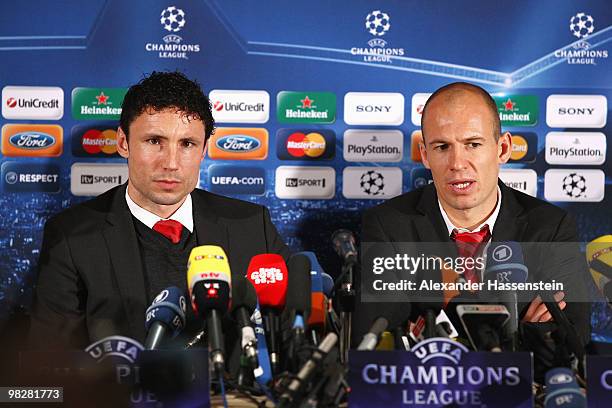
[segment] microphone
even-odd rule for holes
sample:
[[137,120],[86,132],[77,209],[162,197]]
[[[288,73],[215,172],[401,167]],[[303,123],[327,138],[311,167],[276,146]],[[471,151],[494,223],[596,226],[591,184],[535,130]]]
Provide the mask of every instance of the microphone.
[[540,295],[549,312],[561,333],[558,346],[561,347],[567,347],[580,361],[585,353],[584,344],[577,332],[575,328],[571,323],[564,312],[560,308],[553,295],[550,291],[543,291]]
[[224,346],[224,340],[221,325],[222,316],[227,312],[231,299],[231,274],[227,257],[223,249],[218,246],[207,245],[194,248],[189,255],[187,279],[192,306],[196,314],[203,317],[206,322],[209,348],[213,366],[218,373],[222,373],[225,367]]
[[240,275],[235,275],[232,280],[232,301],[231,314],[237,322],[241,332],[241,344],[242,352],[248,361],[250,367],[254,369],[258,366],[257,339],[250,320],[251,316],[255,310],[257,303],[257,295],[255,290],[251,283],[244,277]]
[[357,251],[355,245],[355,238],[352,232],[348,230],[344,229],[340,229],[335,231],[332,235],[332,241],[335,250],[338,255],[343,259],[344,263],[352,265],[357,263]]
[[314,252],[308,251],[304,251],[297,254],[307,257],[310,263],[310,280],[311,284],[310,301],[310,312],[307,323],[313,337],[313,342],[316,346],[318,343],[318,334],[324,330],[326,324],[327,304],[327,300],[324,294],[323,289],[322,269]]
[[311,263],[308,257],[303,254],[299,253],[294,255],[289,259],[288,266],[288,280],[286,310],[294,314],[294,321],[292,329],[292,336],[289,345],[288,355],[289,357],[289,366],[294,368],[299,366],[300,360],[298,354],[305,340],[305,326],[304,322],[311,310],[311,291]]
[[288,274],[287,267],[283,258],[277,254],[260,254],[253,257],[250,262],[247,271],[247,278],[253,285],[257,293],[264,319],[264,327],[266,334],[273,374],[278,372],[280,365],[278,338],[278,334],[280,327],[279,316],[285,307],[287,294],[288,280]]
[[328,274],[324,272],[321,272],[321,277],[323,289],[323,293],[328,297],[326,298],[331,298],[333,294],[334,281],[332,277]]
[[588,259],[591,274],[596,285],[608,302],[612,302],[612,235],[606,235],[597,238],[587,244],[586,249],[587,261]]
[[457,313],[466,334],[474,350],[481,350],[498,352],[502,351],[499,333],[510,318],[510,314],[505,306],[501,305],[473,304],[463,304],[457,306]]
[[587,408],[586,400],[577,383],[575,376],[570,368],[551,368],[546,374],[545,383],[546,381],[546,394],[544,404],[544,408]]
[[389,323],[387,319],[383,317],[378,317],[374,322],[371,327],[368,333],[366,333],[357,348],[357,350],[361,351],[365,350],[370,351],[375,349],[378,343],[378,341],[382,333],[386,330]]
[[[512,283],[523,283],[527,281],[528,274],[528,270],[524,263],[523,251],[519,243],[514,241],[509,241],[505,242],[493,242],[488,249],[487,254],[487,263],[484,276],[484,281],[491,281],[503,284]],[[518,331],[518,318],[517,295],[515,291],[497,291],[497,300],[506,307],[509,313],[509,319],[504,329],[504,334],[505,340],[509,341],[511,351],[516,350],[516,338]]]
[[186,319],[185,315],[186,311],[186,300],[182,291],[178,288],[173,286],[167,288],[160,292],[146,311],[145,329],[148,333],[145,342],[145,348],[149,350],[154,350],[158,348],[161,343],[163,338],[169,333],[172,338],[176,337],[185,327]]
[[338,341],[338,336],[334,333],[328,333],[319,346],[312,354],[309,360],[304,364],[295,377],[289,384],[286,391],[280,396],[278,408],[293,406],[294,399],[296,401],[304,389],[303,385],[308,383],[316,372],[324,358],[328,354]]

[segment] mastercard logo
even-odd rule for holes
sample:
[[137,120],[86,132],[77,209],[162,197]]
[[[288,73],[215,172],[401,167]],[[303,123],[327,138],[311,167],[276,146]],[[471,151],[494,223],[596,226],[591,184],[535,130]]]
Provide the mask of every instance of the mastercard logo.
[[419,144],[423,143],[423,138],[421,130],[415,130],[411,135],[411,160],[414,162],[422,162]]
[[81,144],[84,151],[90,154],[104,153],[110,155],[117,153],[117,134],[116,130],[110,129],[105,130],[93,129],[88,130],[82,135]]
[[521,160],[527,155],[528,151],[528,144],[527,140],[523,137],[519,135],[512,135],[512,145],[511,160]]
[[295,132],[288,137],[286,143],[286,147],[289,154],[294,157],[298,158],[306,156],[312,158],[316,158],[321,156],[325,153],[326,145],[326,140],[320,133],[312,132],[307,134],[300,132]]

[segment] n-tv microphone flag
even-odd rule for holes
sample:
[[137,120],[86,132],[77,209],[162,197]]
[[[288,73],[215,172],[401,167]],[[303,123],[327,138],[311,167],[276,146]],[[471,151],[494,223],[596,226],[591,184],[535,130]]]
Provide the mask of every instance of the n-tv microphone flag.
[[231,273],[226,254],[221,247],[208,245],[194,248],[191,252],[189,259],[187,277],[190,297],[194,311],[206,321],[208,341],[213,365],[218,372],[222,372],[225,365],[224,339],[221,327],[221,319],[230,307],[231,295]]

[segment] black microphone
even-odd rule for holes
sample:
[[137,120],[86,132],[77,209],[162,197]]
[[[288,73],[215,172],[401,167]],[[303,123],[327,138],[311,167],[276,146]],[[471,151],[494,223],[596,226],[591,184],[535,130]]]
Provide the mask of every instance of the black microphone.
[[568,347],[569,351],[573,353],[580,361],[585,353],[585,346],[582,340],[578,334],[575,327],[571,323],[564,312],[561,310],[552,293],[548,291],[544,291],[539,294],[561,333],[562,344],[558,344],[559,347]]
[[303,254],[294,254],[289,260],[287,266],[288,270],[287,295],[285,309],[294,316],[292,331],[288,352],[289,359],[288,360],[290,368],[292,371],[298,367],[304,361],[300,359],[299,352],[305,342],[305,322],[307,322],[311,307],[311,292],[312,288],[311,275],[311,263],[309,258]]
[[357,250],[355,246],[355,239],[354,234],[350,231],[345,229],[341,229],[336,231],[332,235],[332,242],[334,246],[335,251],[343,260],[347,264],[356,264],[358,260],[357,258],[358,254]]
[[364,336],[357,349],[361,351],[366,350],[370,351],[375,349],[380,337],[382,333],[386,330],[389,323],[387,319],[383,317],[380,317],[375,320],[370,329]]
[[231,314],[237,322],[241,332],[241,346],[243,355],[246,357],[250,367],[254,368],[258,367],[257,339],[253,328],[251,324],[251,317],[257,305],[257,294],[252,284],[243,275],[235,275],[232,280],[232,303]]
[[335,345],[338,340],[338,336],[334,333],[328,333],[321,342],[308,361],[304,364],[295,377],[289,384],[286,391],[280,396],[278,408],[293,406],[293,401],[298,399],[300,395],[304,390],[305,386],[316,372],[325,357]]
[[171,338],[176,337],[182,330],[185,326],[186,300],[181,290],[173,286],[165,289],[155,298],[150,306],[146,311],[145,329],[148,333],[145,342],[145,348],[151,350],[157,349],[160,345],[164,337],[169,334]]

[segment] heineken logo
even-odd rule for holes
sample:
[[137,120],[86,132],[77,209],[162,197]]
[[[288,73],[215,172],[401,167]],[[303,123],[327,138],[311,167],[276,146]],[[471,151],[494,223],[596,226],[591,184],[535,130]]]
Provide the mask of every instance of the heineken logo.
[[538,100],[536,96],[524,95],[506,95],[504,96],[496,96],[494,97],[498,110],[499,117],[502,125],[511,126],[532,126],[536,125],[538,118]]
[[119,119],[121,112],[121,105],[127,89],[123,88],[75,88],[72,92],[72,114],[75,119]]
[[334,123],[336,114],[336,98],[335,94],[326,92],[295,92],[283,91],[278,94],[277,99],[277,115],[279,122],[290,123]]

